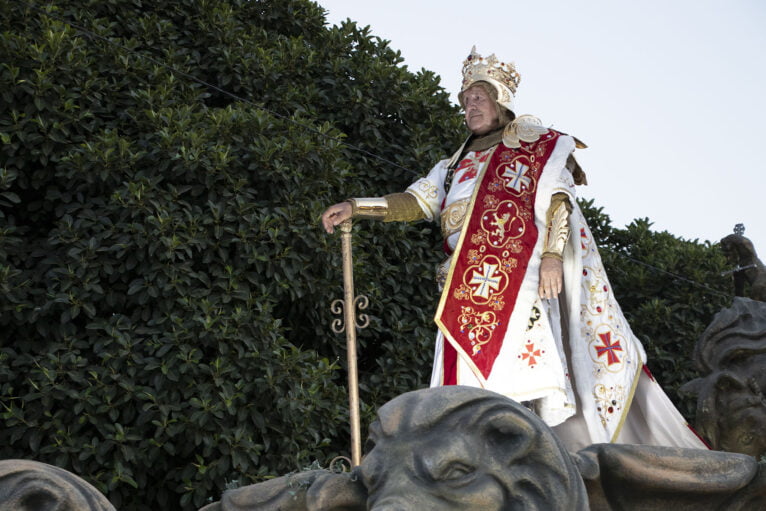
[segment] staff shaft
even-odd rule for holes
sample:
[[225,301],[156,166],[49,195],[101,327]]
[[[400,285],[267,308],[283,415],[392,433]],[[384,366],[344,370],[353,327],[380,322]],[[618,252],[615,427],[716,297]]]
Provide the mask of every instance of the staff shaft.
[[354,294],[353,265],[351,239],[351,232],[352,224],[351,220],[347,220],[340,225],[341,232],[344,290],[344,313],[347,344],[347,359],[349,402],[349,413],[351,433],[351,457],[353,466],[358,466],[361,461],[361,443],[359,405],[357,361],[356,336],[356,299]]

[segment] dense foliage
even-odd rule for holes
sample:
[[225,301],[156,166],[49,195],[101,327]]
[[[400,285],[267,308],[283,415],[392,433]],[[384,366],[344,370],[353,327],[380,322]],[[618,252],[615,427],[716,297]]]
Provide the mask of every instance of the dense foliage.
[[[66,468],[94,483],[120,509],[197,509],[235,478],[241,485],[347,452],[344,338],[331,331],[330,301],[342,297],[339,240],[318,229],[318,216],[331,201],[368,192],[402,189],[414,176],[402,168],[424,169],[460,137],[459,118],[432,73],[407,71],[398,53],[353,23],[327,28],[322,9],[310,1],[57,1],[38,11],[22,2],[0,2],[0,233],[0,458],[28,457]],[[360,335],[362,395],[367,412],[397,394],[423,385],[428,368],[435,235],[425,226],[374,226],[357,235],[357,289],[371,298],[371,326]],[[378,154],[403,168],[378,160],[363,151]]]
[[[0,351],[0,458],[31,458],[61,466],[91,481],[121,510],[197,509],[232,481],[245,484],[347,453],[345,339],[332,331],[331,301],[342,296],[339,239],[318,229],[320,211],[336,199],[401,191],[413,178],[451,150],[462,136],[459,116],[433,73],[408,71],[397,52],[352,22],[327,28],[321,7],[307,0],[171,0],[60,0],[40,9],[18,0],[0,0]],[[438,233],[430,224],[364,224],[354,235],[356,292],[370,297],[370,326],[359,333],[360,379],[365,422],[375,408],[397,394],[426,385],[430,365],[436,287],[432,277],[439,255]],[[697,334],[726,300],[622,258],[627,256],[721,290],[727,286],[716,275],[723,263],[716,248],[652,232],[647,221],[638,221],[625,230],[613,229],[602,211],[586,205],[620,301],[649,350],[654,372],[673,388],[693,377],[688,356]]]

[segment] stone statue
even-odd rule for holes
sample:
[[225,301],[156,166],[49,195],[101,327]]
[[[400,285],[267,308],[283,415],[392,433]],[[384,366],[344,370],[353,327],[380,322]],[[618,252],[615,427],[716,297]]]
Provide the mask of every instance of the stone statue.
[[115,511],[114,507],[93,486],[71,473],[57,467],[37,462],[25,460],[2,460],[0,464],[0,511]]
[[368,492],[367,505],[372,509],[429,509],[458,510],[471,509],[496,510],[517,508],[522,509],[571,510],[587,508],[587,495],[576,467],[560,441],[540,419],[519,404],[498,394],[469,387],[453,387],[406,393],[383,406],[379,411],[377,420],[371,425],[365,457],[359,471],[360,478]]
[[[755,300],[766,301],[766,266],[758,259],[753,243],[741,234],[745,229],[741,229],[736,232],[723,238],[720,242],[722,250],[728,261],[736,266],[734,272],[735,296],[747,296]],[[750,292],[745,292],[748,285]]]
[[713,319],[696,344],[694,354],[695,365],[703,376],[684,385],[680,390],[697,395],[696,429],[714,449],[743,453],[758,457],[766,455],[766,400],[763,395],[766,388],[766,302],[736,297],[731,308],[720,311]]
[[[205,506],[202,511],[343,511],[574,510],[647,510],[651,509],[743,511],[766,508],[766,465],[745,454],[670,447],[616,444],[595,444],[571,455],[544,422],[521,405],[501,395],[472,387],[447,386],[411,392],[400,396],[383,406],[371,428],[363,462],[348,474],[316,469],[225,492],[221,501]],[[0,511],[116,511],[93,486],[63,469],[27,460],[7,460],[0,462]]]
[[766,470],[748,455],[701,450],[632,445],[595,444],[571,456],[552,432],[536,415],[517,403],[498,394],[477,388],[449,386],[410,392],[393,399],[379,410],[377,420],[372,424],[364,458],[350,474],[318,470],[296,474],[226,492],[221,501],[207,506],[201,511],[412,511],[480,509],[485,510],[527,509],[531,510],[690,509],[746,510],[766,507]]
[[591,510],[620,510],[631,511],[662,510],[685,511],[700,510],[733,511],[749,511],[766,508],[766,466],[759,464],[750,456],[732,453],[670,447],[622,444],[595,444],[578,452],[575,457],[587,488]]

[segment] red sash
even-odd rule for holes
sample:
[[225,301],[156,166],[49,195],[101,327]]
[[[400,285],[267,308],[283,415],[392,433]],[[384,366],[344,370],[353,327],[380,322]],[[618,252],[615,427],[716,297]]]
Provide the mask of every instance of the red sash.
[[534,221],[534,207],[538,180],[560,134],[551,130],[534,143],[522,143],[520,148],[512,149],[501,144],[497,147],[477,182],[436,314],[435,321],[445,337],[471,367],[480,381],[486,381],[498,356],[528,263],[538,239],[538,230]]

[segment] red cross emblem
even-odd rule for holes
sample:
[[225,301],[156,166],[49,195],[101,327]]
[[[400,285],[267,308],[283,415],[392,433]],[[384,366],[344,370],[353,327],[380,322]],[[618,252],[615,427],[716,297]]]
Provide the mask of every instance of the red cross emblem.
[[528,366],[532,366],[536,364],[536,357],[540,357],[542,353],[540,349],[535,350],[534,344],[530,342],[525,347],[527,351],[526,353],[522,353],[521,358],[528,361]]
[[611,338],[611,332],[605,332],[607,333],[597,334],[604,344],[603,346],[596,346],[597,356],[600,357],[605,354],[607,355],[607,363],[610,365],[621,362],[617,355],[616,351],[624,351],[620,345],[619,340],[612,343]]

